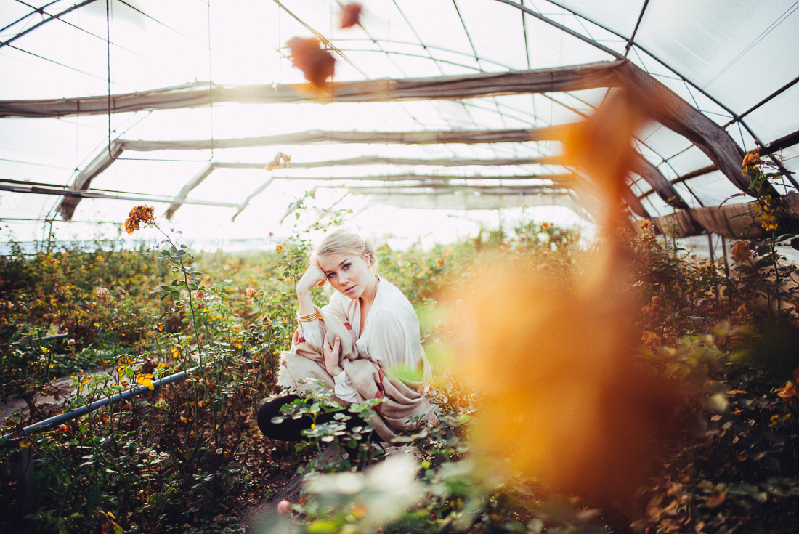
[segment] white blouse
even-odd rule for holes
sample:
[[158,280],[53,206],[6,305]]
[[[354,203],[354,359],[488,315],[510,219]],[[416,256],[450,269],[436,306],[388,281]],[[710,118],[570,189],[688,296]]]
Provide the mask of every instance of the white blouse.
[[[360,299],[350,299],[336,290],[331,297],[329,304],[323,307],[326,312],[334,315],[353,329],[357,338],[355,347],[360,357],[373,360],[383,368],[417,370],[422,368],[423,348],[421,344],[419,321],[414,309],[406,297],[392,284],[381,277],[379,281],[375,298],[364,325],[360,325]],[[323,322],[317,320],[300,323],[301,335],[310,343],[317,346],[322,346],[326,330]],[[341,399],[348,402],[358,402],[358,397],[345,371],[335,377],[335,394]]]

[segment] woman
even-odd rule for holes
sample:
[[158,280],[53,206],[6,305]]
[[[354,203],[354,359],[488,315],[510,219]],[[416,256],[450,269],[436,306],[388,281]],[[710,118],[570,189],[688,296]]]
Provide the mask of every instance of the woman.
[[[421,416],[436,422],[434,407],[425,400],[420,387],[431,378],[430,367],[421,344],[419,322],[412,305],[402,293],[388,281],[376,275],[377,257],[373,244],[354,233],[340,229],[325,236],[315,252],[309,267],[296,285],[299,327],[293,338],[292,350],[281,355],[281,369],[277,384],[305,391],[316,389],[316,385],[305,386],[302,380],[321,381],[334,392],[334,399],[344,406],[373,398],[383,398],[375,416],[370,420],[382,440],[389,441],[405,428],[409,418]],[[272,423],[272,418],[280,415],[280,408],[298,396],[288,395],[261,405],[258,422],[265,435],[274,439],[303,440],[302,429],[310,427],[310,419],[286,420],[278,424]],[[318,309],[313,302],[310,289],[328,282],[336,291],[326,306]],[[320,423],[332,419],[334,414],[325,414],[315,422]],[[354,417],[350,424],[364,424]]]

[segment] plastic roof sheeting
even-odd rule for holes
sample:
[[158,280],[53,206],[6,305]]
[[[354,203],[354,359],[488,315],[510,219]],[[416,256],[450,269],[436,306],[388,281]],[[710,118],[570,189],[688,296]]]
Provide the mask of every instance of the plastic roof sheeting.
[[[303,73],[292,67],[285,44],[290,38],[322,35],[338,50],[334,81],[421,78],[542,69],[627,58],[725,130],[742,151],[754,149],[756,140],[766,146],[799,130],[799,55],[785,52],[799,49],[799,3],[793,0],[708,2],[636,0],[579,1],[521,0],[459,0],[436,2],[405,0],[364,0],[361,25],[345,30],[338,27],[340,3],[332,0],[95,0],[0,0],[0,100],[38,100],[125,94],[212,81],[214,85],[303,84]],[[599,88],[563,93],[521,94],[454,100],[356,103],[218,104],[200,108],[46,118],[0,118],[0,179],[67,186],[116,139],[155,141],[245,138],[311,131],[376,132],[524,129],[574,122],[591,113],[608,92]],[[93,189],[148,195],[161,214],[192,178],[211,163],[264,163],[280,151],[291,154],[293,163],[328,161],[362,157],[437,159],[547,158],[560,152],[559,142],[548,141],[482,144],[342,144],[322,141],[315,144],[203,150],[124,151],[90,184]],[[327,182],[297,179],[424,174],[464,177],[453,185],[478,185],[481,176],[559,174],[567,170],[552,164],[482,167],[380,164],[269,171],[218,168],[187,194],[189,199],[239,204],[272,179],[231,224],[234,207],[184,205],[175,212],[174,224],[202,234],[213,220],[216,232],[255,236],[278,227],[287,205],[307,190]],[[707,156],[684,137],[653,123],[635,146],[674,186],[691,208],[750,200],[718,170],[679,183],[679,178],[713,164]],[[58,218],[59,197],[0,191],[0,212],[5,236],[26,239],[41,229],[32,220]],[[77,205],[74,220],[123,221],[132,203],[126,200],[83,199]],[[642,179],[632,187],[651,215],[664,215],[673,211]],[[388,195],[350,195],[338,205],[366,211],[364,201],[409,206],[406,193],[395,193],[393,202]],[[796,146],[782,150],[785,169],[797,170]],[[438,204],[454,210],[463,194],[453,192]],[[328,184],[364,188],[363,180]],[[329,198],[334,202],[347,192],[343,189]],[[552,194],[552,204],[570,204]],[[519,204],[508,193],[506,206]],[[790,183],[779,192],[793,191]]]

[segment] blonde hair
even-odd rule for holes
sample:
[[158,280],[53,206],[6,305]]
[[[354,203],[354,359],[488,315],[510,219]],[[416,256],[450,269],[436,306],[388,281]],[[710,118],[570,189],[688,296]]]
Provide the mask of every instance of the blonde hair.
[[313,263],[318,264],[318,260],[320,256],[327,256],[348,253],[354,253],[360,256],[368,252],[368,266],[373,269],[377,268],[378,260],[375,247],[372,241],[346,229],[341,228],[327,234],[318,245],[311,259]]

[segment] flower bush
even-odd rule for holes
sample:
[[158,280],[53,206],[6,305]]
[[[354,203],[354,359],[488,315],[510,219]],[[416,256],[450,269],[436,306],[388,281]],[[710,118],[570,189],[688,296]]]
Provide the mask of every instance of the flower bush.
[[[647,228],[631,238],[625,257],[632,269],[624,284],[640,300],[629,318],[639,335],[635,363],[682,383],[690,399],[678,443],[654,458],[657,467],[640,490],[638,508],[620,509],[579,492],[559,496],[541,480],[491,476],[470,451],[471,420],[481,413],[484,391],[466,388],[445,366],[458,357],[452,350],[455,326],[439,305],[442,288],[467,298],[472,283],[493,275],[500,264],[548,278],[566,294],[592,275],[585,258],[603,252],[601,241],[586,250],[577,232],[548,223],[528,222],[511,232],[483,231],[477,240],[398,251],[380,248],[380,273],[406,293],[421,317],[426,350],[442,376],[430,393],[442,409],[441,425],[431,428],[421,422],[398,442],[415,448],[416,462],[390,463],[386,469],[408,483],[389,488],[369,466],[381,463],[376,448],[321,464],[318,455],[330,442],[353,446],[365,441],[333,424],[315,426],[300,447],[267,441],[255,427],[255,411],[262,400],[274,394],[279,352],[288,348],[295,325],[294,285],[308,263],[309,241],[303,233],[280,244],[275,251],[247,254],[193,253],[166,235],[156,250],[122,251],[109,242],[92,252],[70,248],[27,257],[20,250],[0,259],[0,384],[4,399],[20,398],[29,408],[6,419],[2,432],[14,434],[28,424],[136,387],[143,393],[37,434],[13,437],[0,443],[0,508],[0,531],[57,532],[238,532],[243,511],[277,495],[298,470],[321,477],[308,493],[282,507],[281,526],[301,532],[480,532],[506,531],[555,532],[598,531],[600,524],[621,531],[635,519],[637,528],[650,532],[748,532],[765,513],[772,531],[796,525],[799,468],[791,451],[797,437],[796,383],[789,353],[777,364],[757,355],[778,353],[758,335],[759,324],[779,318],[778,347],[790,347],[795,312],[785,287],[776,293],[768,262],[755,265],[769,251],[745,240],[735,245],[729,277],[720,263],[674,253]],[[129,228],[154,222],[144,207],[133,209]],[[326,406],[300,403],[285,414],[318,412]],[[187,378],[159,387],[159,380],[184,371]],[[313,289],[318,302],[325,301],[329,287]],[[562,338],[578,323],[550,332]],[[475,260],[494,253],[494,266]],[[326,480],[324,472],[338,472],[346,477]],[[401,507],[380,506],[394,499]]]

